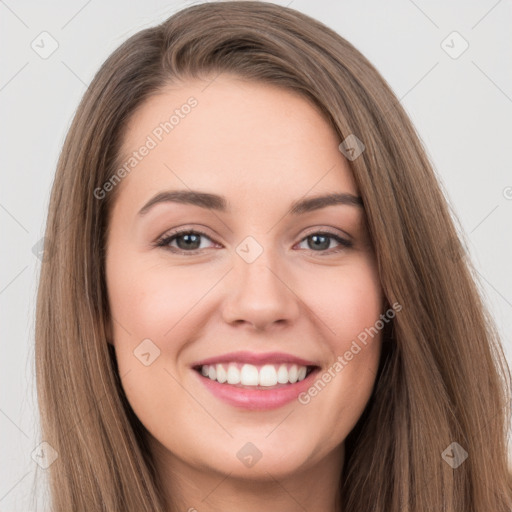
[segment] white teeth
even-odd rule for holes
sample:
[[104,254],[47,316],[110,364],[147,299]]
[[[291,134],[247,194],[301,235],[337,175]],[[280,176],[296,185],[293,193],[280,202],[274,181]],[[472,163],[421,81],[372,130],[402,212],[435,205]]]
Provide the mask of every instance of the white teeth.
[[289,382],[291,383],[293,383],[297,382],[298,378],[298,370],[296,365],[292,365],[289,371]]
[[283,364],[278,365],[270,364],[266,364],[262,366],[257,366],[250,364],[243,364],[240,370],[240,364],[234,363],[225,364],[205,365],[201,366],[201,374],[209,379],[218,381],[220,383],[225,383],[234,385],[239,384],[246,386],[256,386],[269,387],[281,384],[295,383],[303,380],[306,376],[307,370],[307,366],[302,366]]
[[221,383],[222,383],[226,382],[227,378],[227,374],[223,366],[219,364],[217,365],[216,366],[216,380]]
[[259,386],[273,386],[277,384],[277,373],[275,367],[269,364],[268,365],[264,365],[261,369],[259,373]]
[[254,366],[250,364],[244,364],[241,370],[240,375],[240,381],[242,385],[254,385],[254,386],[258,385],[259,381],[258,369]]
[[286,365],[282,364],[279,368],[277,372],[277,382],[283,384],[285,384],[289,382],[289,373],[287,368]]
[[240,383],[240,372],[238,368],[234,365],[230,364],[228,367],[227,376],[227,383],[230,384],[236,384]]

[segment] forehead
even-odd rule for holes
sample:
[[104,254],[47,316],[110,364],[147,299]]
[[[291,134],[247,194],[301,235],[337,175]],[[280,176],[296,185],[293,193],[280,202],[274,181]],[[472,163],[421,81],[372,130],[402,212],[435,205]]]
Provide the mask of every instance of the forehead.
[[132,116],[125,131],[119,162],[128,170],[120,185],[122,195],[138,203],[153,194],[164,189],[188,188],[214,192],[229,196],[235,201],[256,201],[260,198],[267,202],[272,197],[290,202],[303,195],[339,191],[358,193],[349,165],[338,148],[340,139],[315,105],[298,93],[269,84],[243,80],[231,75],[221,75],[211,82],[192,80],[176,86],[169,86],[149,98]]

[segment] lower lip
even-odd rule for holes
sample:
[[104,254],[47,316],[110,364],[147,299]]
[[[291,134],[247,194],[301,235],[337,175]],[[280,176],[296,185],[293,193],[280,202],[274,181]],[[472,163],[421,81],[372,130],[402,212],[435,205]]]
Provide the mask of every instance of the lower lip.
[[304,392],[309,388],[314,377],[318,373],[318,368],[310,373],[306,378],[299,382],[272,389],[251,389],[233,386],[225,383],[223,384],[205,377],[197,371],[193,370],[204,385],[212,394],[221,400],[235,407],[251,410],[267,410],[279,408],[296,399],[300,393]]

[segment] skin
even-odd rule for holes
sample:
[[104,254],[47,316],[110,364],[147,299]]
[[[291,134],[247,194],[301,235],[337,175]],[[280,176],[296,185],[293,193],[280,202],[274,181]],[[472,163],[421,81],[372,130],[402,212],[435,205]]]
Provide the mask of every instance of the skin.
[[[198,360],[238,350],[261,352],[281,351],[314,361],[326,371],[366,327],[373,326],[384,311],[382,292],[361,206],[335,205],[297,216],[287,215],[292,201],[333,192],[359,194],[348,163],[337,147],[341,141],[311,102],[293,92],[223,74],[208,85],[198,80],[185,81],[152,97],[132,116],[124,137],[123,154],[128,155],[141,146],[157,125],[194,95],[199,104],[121,181],[109,224],[106,264],[108,296],[112,314],[111,341],[115,347],[123,388],[134,411],[149,432],[149,443],[167,495],[181,510],[216,511],[254,511],[339,510],[337,487],[342,476],[344,441],[363,412],[373,389],[381,350],[380,332],[305,406],[295,400],[275,410],[253,411],[236,408],[217,399],[206,389],[190,365]],[[159,203],[142,216],[137,213],[157,192],[193,189],[225,196],[232,209],[225,214],[182,203]],[[204,231],[199,250],[188,252],[182,238],[170,243],[180,254],[154,243],[177,226]],[[264,249],[261,255],[250,264],[238,255],[235,248],[249,235]],[[148,367],[133,354],[143,339],[150,339],[161,353]],[[242,464],[236,454],[248,442],[254,443],[263,456],[252,468]],[[310,236],[323,230],[353,241],[353,248],[344,248],[331,237],[318,250]]]

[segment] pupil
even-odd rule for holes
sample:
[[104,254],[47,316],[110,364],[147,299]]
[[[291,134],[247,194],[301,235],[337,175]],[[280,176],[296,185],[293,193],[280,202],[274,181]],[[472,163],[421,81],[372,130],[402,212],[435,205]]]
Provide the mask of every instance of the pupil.
[[[313,241],[314,239],[315,245],[312,247],[315,248],[328,249],[329,247],[329,242],[330,242],[329,238],[323,235],[313,235],[310,237]],[[319,239],[323,239],[325,241],[323,242],[317,243]]]
[[[184,246],[179,248],[191,249],[189,248],[195,249],[199,247],[200,243],[198,244],[199,240],[199,236],[195,234],[185,234],[177,238],[177,242],[178,246],[182,245]],[[196,238],[194,239],[196,240],[192,240],[192,246],[195,242],[197,245],[197,247],[192,247],[190,243],[189,243],[180,244],[180,240],[184,240],[185,239],[189,241],[190,242],[191,237],[192,239]]]

